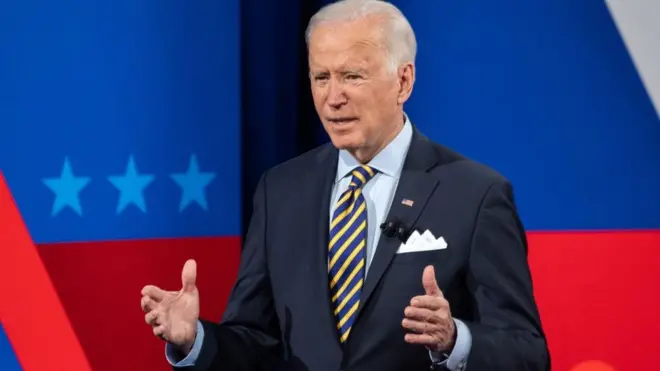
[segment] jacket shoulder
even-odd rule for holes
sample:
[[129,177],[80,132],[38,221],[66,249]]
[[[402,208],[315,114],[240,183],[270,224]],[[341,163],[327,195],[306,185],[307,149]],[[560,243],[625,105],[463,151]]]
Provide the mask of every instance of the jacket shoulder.
[[481,184],[490,185],[495,183],[502,184],[510,184],[510,180],[492,167],[464,155],[446,146],[439,144],[433,143],[441,159],[441,163],[438,169],[439,171],[449,173],[451,177],[459,181],[469,184]]

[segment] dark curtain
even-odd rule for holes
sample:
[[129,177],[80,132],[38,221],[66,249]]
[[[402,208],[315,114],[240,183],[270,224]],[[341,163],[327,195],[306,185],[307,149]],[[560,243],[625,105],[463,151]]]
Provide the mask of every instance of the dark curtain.
[[270,167],[303,153],[328,140],[315,112],[310,92],[304,32],[309,20],[314,13],[331,0],[242,0],[241,39],[242,44],[241,63],[242,85],[242,188],[243,208],[242,212],[243,230],[244,234],[251,214],[253,192],[261,174]]

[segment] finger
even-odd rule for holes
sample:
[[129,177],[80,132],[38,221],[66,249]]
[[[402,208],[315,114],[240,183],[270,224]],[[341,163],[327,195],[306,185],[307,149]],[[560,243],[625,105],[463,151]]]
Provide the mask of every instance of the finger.
[[427,295],[434,296],[443,296],[441,291],[437,283],[435,276],[434,268],[431,264],[424,269],[423,274],[422,280],[423,286]]
[[429,333],[435,330],[437,326],[431,323],[423,321],[413,320],[405,317],[402,321],[402,325],[405,329],[419,333]]
[[155,286],[151,285],[146,285],[142,290],[142,295],[145,296],[149,296],[150,298],[158,303],[158,302],[162,301],[165,296],[167,292]]
[[145,315],[145,322],[150,325],[153,326],[158,326],[160,325],[159,316],[160,318],[160,313],[161,312],[155,310],[151,311]]
[[417,296],[412,299],[410,303],[413,307],[430,309],[431,310],[436,310],[443,309],[448,307],[448,303],[443,297],[431,296],[424,295],[422,296]]
[[405,335],[405,341],[412,344],[418,344],[430,346],[437,346],[437,340],[431,335],[425,333],[417,334],[409,333]]
[[182,279],[183,291],[188,292],[193,291],[195,287],[196,275],[196,264],[195,260],[189,259],[184,265],[182,272]]
[[145,313],[151,311],[156,308],[157,304],[157,303],[148,296],[143,296],[141,300],[141,305],[142,309]]
[[408,306],[404,311],[405,318],[413,320],[426,322],[433,323],[437,323],[441,322],[439,317],[435,313],[435,312],[429,309],[424,308],[420,308]]

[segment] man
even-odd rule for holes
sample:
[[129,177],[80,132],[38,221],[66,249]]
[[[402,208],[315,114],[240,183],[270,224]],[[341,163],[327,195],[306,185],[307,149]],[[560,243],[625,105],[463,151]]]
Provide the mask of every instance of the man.
[[188,261],[183,267],[181,292],[167,292],[150,285],[143,289],[142,307],[155,335],[167,341],[167,358],[174,367],[190,367],[200,370],[333,370],[426,370],[430,368],[456,370],[548,370],[551,364],[534,298],[527,260],[525,235],[517,214],[509,182],[495,172],[425,138],[402,111],[415,83],[415,36],[405,17],[392,5],[382,1],[345,0],[327,6],[313,17],[308,28],[309,69],[315,107],[332,142],[265,172],[257,186],[251,223],[245,240],[238,277],[221,324],[199,319],[199,294],[195,286],[196,262]]

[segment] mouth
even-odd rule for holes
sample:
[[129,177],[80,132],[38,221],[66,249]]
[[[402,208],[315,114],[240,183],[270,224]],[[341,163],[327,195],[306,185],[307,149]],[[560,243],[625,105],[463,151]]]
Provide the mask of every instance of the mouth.
[[328,121],[334,125],[342,126],[345,125],[352,123],[358,120],[356,117],[334,117],[332,118],[327,118]]

